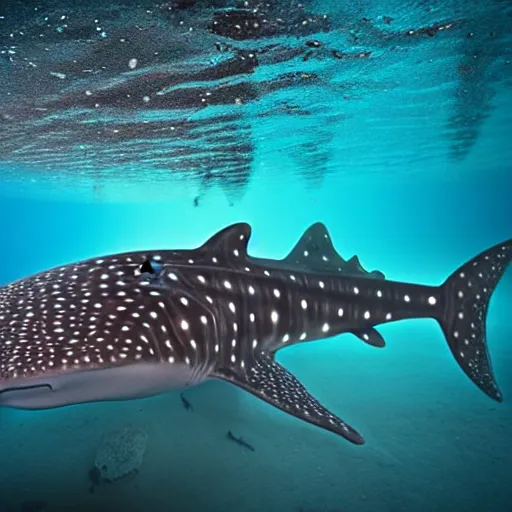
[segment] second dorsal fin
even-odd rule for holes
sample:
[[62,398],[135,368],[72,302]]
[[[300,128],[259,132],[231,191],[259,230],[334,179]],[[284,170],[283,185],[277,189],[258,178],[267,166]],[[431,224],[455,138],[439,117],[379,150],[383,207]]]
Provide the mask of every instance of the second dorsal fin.
[[304,233],[290,253],[282,262],[289,268],[299,268],[304,271],[309,271],[327,274],[341,274],[354,277],[363,277],[381,279],[385,279],[384,273],[377,271],[366,271],[361,265],[357,256],[353,256],[350,260],[344,260],[335,249],[332,243],[331,238],[324,224],[319,222],[310,226]]

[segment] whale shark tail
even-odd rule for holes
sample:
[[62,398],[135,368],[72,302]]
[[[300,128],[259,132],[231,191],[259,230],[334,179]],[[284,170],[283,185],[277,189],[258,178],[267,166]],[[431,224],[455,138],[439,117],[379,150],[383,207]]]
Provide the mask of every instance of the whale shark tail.
[[487,346],[486,333],[486,319],[489,303],[492,295],[505,270],[512,259],[512,239],[495,246],[481,253],[457,269],[445,282],[442,286],[444,297],[444,313],[438,320],[444,333],[452,353],[459,365],[469,378],[485,393],[496,401],[500,402],[504,399],[495,379]]

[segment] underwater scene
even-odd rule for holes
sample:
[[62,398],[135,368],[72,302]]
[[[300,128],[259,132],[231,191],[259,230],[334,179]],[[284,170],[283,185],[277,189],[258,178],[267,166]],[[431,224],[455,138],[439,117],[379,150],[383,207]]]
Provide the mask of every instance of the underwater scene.
[[0,7],[0,231],[2,235],[0,299],[0,512],[406,512],[424,511],[503,512],[512,510],[512,262],[512,3],[508,0],[1,0]]

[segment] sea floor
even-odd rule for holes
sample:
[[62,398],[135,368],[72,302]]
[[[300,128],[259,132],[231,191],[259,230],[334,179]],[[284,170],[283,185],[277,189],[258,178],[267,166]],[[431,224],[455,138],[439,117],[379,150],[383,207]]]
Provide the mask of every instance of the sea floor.
[[[0,484],[0,511],[19,511],[23,502],[40,502],[48,512],[101,510],[146,511],[314,511],[405,511],[414,510],[505,511],[512,498],[512,488],[507,485],[512,452],[509,439],[512,403],[496,404],[480,393],[456,367],[437,327],[426,320],[390,325],[383,331],[389,346],[383,350],[363,346],[350,334],[310,346],[296,347],[282,353],[280,360],[304,381],[317,397],[366,436],[365,446],[354,446],[333,435],[291,418],[226,383],[212,381],[185,393],[194,410],[185,410],[177,392],[142,400],[77,406],[41,412],[1,410],[2,438],[0,457],[4,462]],[[124,426],[138,426],[150,436],[140,473],[114,483],[101,485],[91,493],[87,475],[103,435]],[[497,372],[506,396],[512,396],[512,382],[505,373],[512,363],[512,352],[505,347],[496,351]],[[510,339],[512,332],[493,310],[489,336],[494,344],[497,338]],[[254,453],[226,439],[228,429],[254,446]],[[500,299],[506,299],[503,288]]]

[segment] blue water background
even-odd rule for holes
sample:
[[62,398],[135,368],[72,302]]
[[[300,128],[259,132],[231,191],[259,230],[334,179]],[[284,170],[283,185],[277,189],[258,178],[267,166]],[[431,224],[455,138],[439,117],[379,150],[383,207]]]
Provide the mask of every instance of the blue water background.
[[[367,443],[361,447],[286,415],[225,383],[212,381],[187,392],[195,412],[184,411],[177,392],[137,401],[81,405],[41,412],[0,409],[0,512],[19,511],[23,501],[44,500],[47,511],[204,512],[411,512],[415,511],[508,512],[512,502],[512,308],[512,273],[509,268],[493,297],[488,314],[488,344],[505,403],[497,404],[480,392],[458,368],[435,321],[411,320],[381,327],[388,346],[381,350],[364,345],[350,334],[281,351],[277,359],[298,377],[319,400],[362,433]],[[136,249],[196,247],[220,228],[237,221],[248,221],[253,229],[248,252],[261,257],[283,258],[310,224],[321,220],[328,227],[336,248],[345,259],[357,253],[365,268],[382,270],[389,279],[438,285],[457,267],[482,250],[512,236],[512,152],[509,140],[512,106],[509,80],[500,82],[493,104],[496,108],[481,127],[476,144],[462,161],[449,160],[440,149],[450,145],[438,121],[445,118],[446,90],[427,87],[417,102],[399,88],[393,95],[398,113],[403,93],[406,123],[389,126],[389,119],[403,119],[376,99],[326,141],[320,132],[315,141],[328,147],[330,173],[316,186],[305,181],[282,148],[283,140],[261,125],[253,180],[244,195],[230,207],[223,192],[213,192],[195,209],[192,190],[179,184],[135,185],[104,184],[100,194],[75,190],[61,175],[10,166],[0,188],[0,231],[2,238],[0,285],[50,267],[93,256]],[[102,487],[90,494],[87,474],[103,434],[126,425],[138,425],[149,434],[147,452],[138,477]],[[253,444],[255,452],[245,451],[225,438],[229,429]],[[285,120],[278,131],[292,145]]]
[[[363,345],[350,334],[280,352],[279,360],[304,381],[314,394],[362,432],[368,443],[363,447],[352,446],[335,436],[290,418],[225,383],[207,383],[189,393],[196,413],[186,414],[176,393],[132,402],[79,406],[44,412],[2,411],[2,494],[10,504],[23,497],[45,498],[54,510],[91,510],[95,507],[119,506],[121,510],[336,510],[508,510],[512,491],[508,485],[512,455],[511,435],[512,405],[510,301],[512,276],[509,270],[492,299],[488,321],[489,346],[506,402],[496,405],[473,386],[456,365],[435,321],[406,321],[381,328],[388,348],[379,350]],[[246,220],[255,230],[249,248],[253,255],[282,258],[309,224],[320,219],[329,227],[336,247],[345,258],[356,253],[367,268],[381,269],[389,278],[438,285],[456,267],[482,249],[510,236],[512,229],[509,198],[510,178],[488,180],[483,170],[470,178],[447,183],[403,177],[346,182],[345,187],[326,187],[313,198],[300,194],[293,186],[253,188],[239,208],[222,207],[222,197],[211,211],[195,209],[186,200],[155,204],[99,204],[2,198],[1,222],[4,244],[2,272],[3,282],[52,266],[98,254],[149,247],[194,247],[227,223]],[[140,425],[150,434],[148,452],[137,482],[88,493],[86,473],[103,432],[129,423]],[[227,429],[238,431],[257,448],[255,453],[245,452],[224,440]]]

